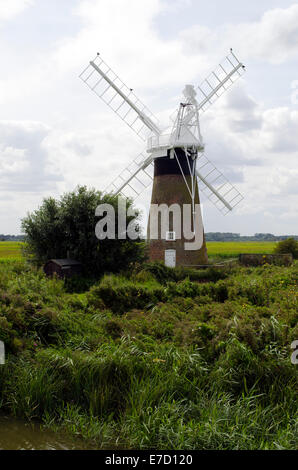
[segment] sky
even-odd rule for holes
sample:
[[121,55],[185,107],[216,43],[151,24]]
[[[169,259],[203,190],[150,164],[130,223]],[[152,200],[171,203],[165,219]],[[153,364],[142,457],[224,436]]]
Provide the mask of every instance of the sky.
[[[165,125],[181,99],[181,93],[186,83],[197,85],[212,71],[232,47],[237,56],[246,66],[246,73],[201,118],[201,130],[206,146],[206,155],[243,194],[244,200],[231,214],[224,216],[202,195],[205,232],[233,232],[250,235],[255,233],[298,234],[297,212],[298,190],[298,2],[285,0],[253,0],[246,2],[230,0],[124,0],[0,0],[0,233],[20,234],[21,219],[39,207],[45,197],[56,197],[82,184],[102,190],[144,149],[144,143],[102,102],[77,77],[97,52]],[[150,200],[150,187],[135,204],[146,208]]]

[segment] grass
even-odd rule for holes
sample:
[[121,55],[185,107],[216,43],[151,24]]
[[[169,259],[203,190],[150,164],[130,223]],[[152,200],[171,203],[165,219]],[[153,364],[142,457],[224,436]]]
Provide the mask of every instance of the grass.
[[[220,257],[224,258],[231,257],[235,257],[242,253],[261,253],[268,254],[272,253],[276,244],[275,242],[207,242],[208,255],[211,257]],[[22,243],[18,242],[0,242],[0,259],[5,259],[10,258],[21,259],[21,249]]]
[[84,293],[69,293],[62,280],[46,278],[41,270],[37,270],[20,261],[0,263],[0,340],[5,342],[8,355],[5,366],[0,366],[0,409],[13,415],[42,421],[45,426],[81,437],[99,448],[150,449],[297,449],[297,367],[290,362],[290,345],[298,336],[298,297],[297,293],[298,267],[297,261],[292,267],[264,266],[256,268],[231,267],[226,270],[224,277],[218,279],[214,270],[206,283],[181,278],[181,270],[167,280],[158,281],[160,271],[150,266],[123,276],[106,276]]
[[0,244],[0,259],[20,259],[21,257],[21,247],[22,243],[18,242],[6,242],[1,241]]
[[242,253],[267,254],[271,254],[276,246],[276,242],[258,242],[253,241],[249,242],[207,242],[207,248],[209,257],[233,257],[237,256]]

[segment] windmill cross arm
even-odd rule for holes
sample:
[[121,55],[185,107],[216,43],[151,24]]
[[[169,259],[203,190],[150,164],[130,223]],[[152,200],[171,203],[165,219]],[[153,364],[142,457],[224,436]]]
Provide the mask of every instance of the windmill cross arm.
[[241,64],[240,64],[232,70],[210,93],[208,96],[207,94],[204,100],[199,104],[198,109],[199,109],[203,108],[206,104],[206,103],[210,102],[210,101],[214,95],[216,95],[219,90],[224,86],[239,69],[243,69],[245,67]]
[[144,160],[140,163],[137,166],[133,171],[128,170],[129,167],[126,168],[130,174],[129,175],[126,179],[122,178],[120,179],[122,180],[120,186],[118,183],[118,186],[115,192],[115,195],[119,194],[126,186],[129,186],[129,183],[143,170],[144,170],[152,163],[153,159],[152,155],[150,155]]
[[217,190],[209,183],[208,182],[206,178],[204,178],[202,174],[197,170],[196,169],[196,173],[198,177],[209,189],[225,206],[229,211],[232,211],[233,208],[232,207]]
[[204,154],[202,154],[197,158],[196,169],[196,174],[201,183],[199,186],[201,190],[216,207],[224,214],[226,214],[234,209],[243,199],[243,197],[236,187],[226,178]]
[[154,134],[159,135],[161,134],[161,131],[156,124],[131,101],[128,96],[126,96],[108,76],[92,61],[91,60],[90,64],[104,79],[127,103],[138,115],[143,123],[151,130]]
[[212,72],[201,84],[197,87],[201,96],[198,106],[198,110],[204,111],[208,105],[212,104],[215,100],[237,80],[245,71],[245,66],[240,62],[231,49],[229,54],[225,58],[219,65],[217,69]]

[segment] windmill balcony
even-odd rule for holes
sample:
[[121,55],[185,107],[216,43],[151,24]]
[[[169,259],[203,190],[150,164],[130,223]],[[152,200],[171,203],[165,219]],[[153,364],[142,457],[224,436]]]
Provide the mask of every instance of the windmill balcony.
[[196,147],[198,151],[204,151],[204,145],[192,135],[191,136],[187,135],[182,136],[177,140],[173,134],[162,134],[158,136],[155,135],[150,137],[147,142],[147,153],[154,153],[158,150],[161,150],[173,148],[183,148]]
[[150,153],[154,152],[154,150],[167,148],[172,147],[171,136],[172,138],[171,134],[162,134],[158,136],[155,135],[150,137],[147,142],[147,152]]

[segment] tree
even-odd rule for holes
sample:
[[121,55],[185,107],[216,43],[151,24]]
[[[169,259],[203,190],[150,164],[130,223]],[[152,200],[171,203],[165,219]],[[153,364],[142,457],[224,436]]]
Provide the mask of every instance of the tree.
[[298,241],[291,237],[287,239],[279,242],[276,246],[274,252],[280,254],[292,254],[294,259],[298,259]]
[[[72,258],[82,262],[87,274],[97,275],[107,271],[114,272],[127,268],[131,264],[144,259],[145,255],[145,243],[139,238],[135,240],[127,239],[112,239],[98,240],[95,234],[95,228],[100,218],[95,216],[95,208],[101,204],[109,204],[115,209],[116,235],[118,231],[118,197],[111,195],[103,195],[100,191],[84,187],[77,187],[75,191],[64,194],[58,201],[51,197],[44,199],[39,209],[25,217],[22,221],[22,229],[25,234],[25,242],[24,254],[40,265],[50,259],[66,258],[68,252]],[[135,211],[134,215],[127,216],[126,230],[129,224],[134,223],[137,231],[141,231],[138,223],[139,213]],[[128,199],[125,203],[127,209],[133,210],[132,201]]]

